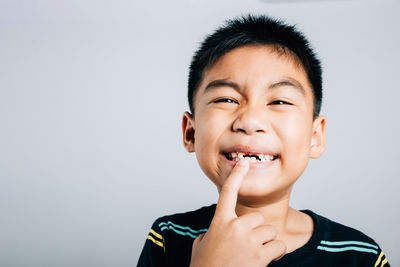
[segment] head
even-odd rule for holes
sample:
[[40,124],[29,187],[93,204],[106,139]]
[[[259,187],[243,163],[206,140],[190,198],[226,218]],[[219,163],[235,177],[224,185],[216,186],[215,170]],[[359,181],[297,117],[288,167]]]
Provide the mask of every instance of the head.
[[185,112],[182,123],[184,145],[189,152],[195,152],[200,166],[205,173],[216,185],[219,190],[239,157],[251,157],[253,162],[239,192],[239,200],[254,203],[258,201],[269,201],[289,196],[293,184],[305,169],[309,158],[317,158],[324,152],[325,117],[319,116],[321,101],[321,69],[319,63],[304,37],[295,28],[264,16],[258,17],[249,16],[230,21],[206,39],[194,56],[190,69],[189,80],[189,100],[190,112]]
[[264,45],[270,47],[279,54],[286,55],[291,58],[304,69],[313,92],[314,107],[313,116],[317,117],[320,112],[322,101],[322,71],[320,62],[311,48],[308,42],[301,32],[294,27],[286,24],[281,21],[265,16],[252,16],[248,16],[230,20],[223,26],[207,37],[196,52],[192,60],[189,71],[188,88],[188,101],[191,114],[195,116],[195,107],[194,103],[196,94],[200,84],[203,80],[204,72],[212,66],[224,55],[233,49],[245,46],[260,46]]

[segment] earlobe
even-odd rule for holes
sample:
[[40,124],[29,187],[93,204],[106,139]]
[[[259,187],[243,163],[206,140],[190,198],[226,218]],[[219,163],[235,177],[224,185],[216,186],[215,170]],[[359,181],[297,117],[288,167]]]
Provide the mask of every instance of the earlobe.
[[192,115],[188,112],[183,113],[182,124],[183,142],[184,146],[188,152],[193,152],[195,151],[194,146],[195,139],[194,135],[195,131],[194,124],[194,119]]
[[311,139],[310,150],[310,157],[313,158],[318,158],[322,155],[325,150],[325,130],[326,118],[323,116],[319,116],[313,120],[313,131]]

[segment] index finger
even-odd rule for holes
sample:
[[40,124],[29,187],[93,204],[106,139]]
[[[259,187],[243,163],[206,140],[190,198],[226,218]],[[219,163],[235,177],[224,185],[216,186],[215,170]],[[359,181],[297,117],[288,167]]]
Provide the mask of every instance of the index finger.
[[235,210],[237,199],[238,192],[244,177],[248,171],[249,167],[249,159],[243,159],[237,163],[234,167],[232,171],[224,183],[220,192],[218,201],[214,217],[227,218],[235,218],[236,216]]

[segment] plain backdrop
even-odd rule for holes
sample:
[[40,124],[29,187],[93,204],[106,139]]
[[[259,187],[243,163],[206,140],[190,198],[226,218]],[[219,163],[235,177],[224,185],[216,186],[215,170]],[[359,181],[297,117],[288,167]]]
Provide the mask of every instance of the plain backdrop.
[[340,0],[334,1],[202,0],[151,1],[115,0],[68,0],[63,1],[43,0],[0,0],[0,266],[135,266],[152,222],[161,215],[191,210],[217,202],[217,190],[201,171],[193,154],[189,154],[183,149],[180,124],[183,112],[187,110],[186,91],[188,68],[192,54],[204,37],[229,18],[243,14],[267,14],[297,25],[309,39],[322,61],[324,72],[324,99],[322,114],[327,116],[327,147],[323,157],[312,161],[294,188],[292,205],[300,210],[306,208],[365,232],[380,244],[393,266],[400,266],[400,255],[398,251],[400,217],[399,213],[400,85],[399,79],[400,45],[400,0]]

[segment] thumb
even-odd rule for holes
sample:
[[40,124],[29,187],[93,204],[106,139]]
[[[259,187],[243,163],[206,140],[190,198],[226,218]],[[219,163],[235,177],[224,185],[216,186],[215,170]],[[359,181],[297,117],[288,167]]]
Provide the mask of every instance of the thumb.
[[192,247],[193,250],[197,247],[202,240],[205,234],[204,232],[203,234],[199,235],[194,241]]
[[[199,264],[196,264],[196,259],[199,261],[198,257],[199,258],[198,254],[202,252],[199,251],[201,250],[200,245],[201,242],[205,234],[204,232],[203,234],[199,235],[194,241],[192,247],[191,257],[190,266],[196,266]],[[200,257],[200,262],[202,260]],[[202,266],[201,263],[200,266]],[[204,258],[203,260],[205,260]],[[203,265],[204,267],[204,264]]]

